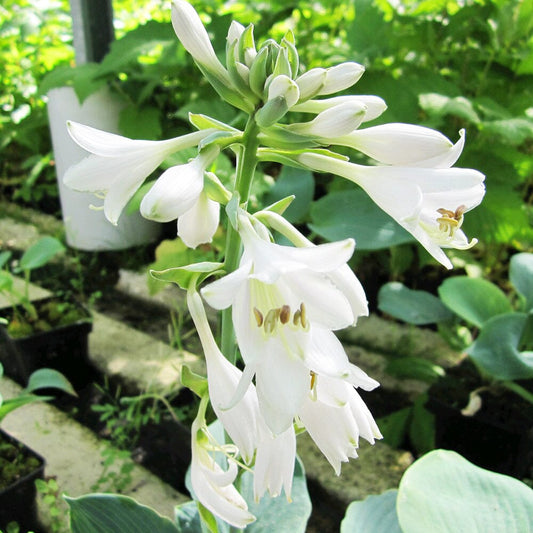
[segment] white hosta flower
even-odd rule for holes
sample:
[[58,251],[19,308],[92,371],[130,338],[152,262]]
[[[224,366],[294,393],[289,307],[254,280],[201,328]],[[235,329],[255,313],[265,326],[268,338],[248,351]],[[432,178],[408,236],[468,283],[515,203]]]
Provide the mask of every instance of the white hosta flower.
[[203,189],[204,183],[204,170],[212,163],[219,153],[219,147],[211,146],[203,151],[196,157],[187,163],[171,167],[162,174],[144,197],[140,207],[141,214],[146,218],[160,222],[166,222],[177,219],[192,208],[198,200]]
[[332,353],[322,352],[322,357],[316,357],[315,343],[323,341],[322,329],[332,335],[331,330],[341,329],[354,323],[362,308],[366,308],[366,300],[356,305],[334,284],[335,274],[342,268],[353,253],[354,244],[351,239],[307,248],[296,248],[270,243],[265,233],[266,229],[260,225],[255,229],[247,216],[239,215],[239,230],[245,247],[239,269],[204,288],[201,293],[212,307],[222,309],[232,306],[232,317],[240,350],[246,366],[244,374],[249,381],[256,374],[256,387],[261,411],[268,426],[275,434],[280,434],[290,426],[309,389],[309,370],[345,377],[351,373],[350,366],[344,351]]
[[289,125],[284,129],[296,133],[330,140],[332,138],[336,139],[340,136],[349,134],[361,124],[366,112],[366,106],[358,102],[348,102],[325,110],[317,115],[314,120],[304,123],[297,123]]
[[454,165],[463,150],[465,139],[465,129],[460,130],[460,139],[455,145],[446,137],[436,130],[416,125],[397,123],[391,123],[353,131],[346,135],[330,139],[331,143],[355,148],[381,163],[390,165],[435,168],[448,168]]
[[178,229],[177,234],[189,248],[196,248],[198,245],[212,242],[213,237],[219,225],[220,211],[220,203],[210,199],[203,189],[196,202],[191,208],[178,218]]
[[365,69],[364,66],[354,62],[346,62],[326,69],[326,78],[324,83],[318,94],[321,95],[327,95],[336,93],[348,88],[355,84],[360,79],[363,74]]
[[209,129],[163,141],[134,140],[70,121],[67,124],[70,135],[79,146],[91,153],[87,158],[69,168],[63,178],[65,184],[76,191],[100,193],[105,195],[104,204],[104,213],[109,221],[116,224],[123,209],[144,181],[170,154],[196,145],[203,139],[216,130]]
[[192,455],[190,471],[191,475],[191,482],[196,498],[210,511],[234,527],[243,528],[255,521],[255,517],[249,512],[245,500],[233,485],[238,471],[237,464],[228,458],[228,467],[225,471],[215,460],[211,453],[218,448],[222,452],[223,448],[210,441],[203,416],[199,416],[193,423],[191,429],[191,448]]
[[291,502],[291,493],[296,455],[296,437],[292,424],[286,431],[274,437],[266,427],[262,428],[261,432],[262,436],[258,445],[254,469],[254,498],[258,502],[267,490],[272,498],[280,495],[282,489],[284,490],[287,500]]
[[359,445],[359,437],[362,437],[372,444],[382,436],[369,410],[353,386],[340,379],[330,378],[326,376],[314,376],[312,386],[312,393],[307,398],[299,412],[299,417],[312,439],[326,457],[338,476],[341,470],[341,463],[357,457],[357,449]]
[[325,99],[315,100],[309,100],[297,103],[290,111],[309,113],[319,113],[336,106],[347,103],[357,103],[366,107],[366,112],[362,122],[367,122],[373,120],[381,115],[387,108],[385,101],[379,97],[371,95],[348,95],[344,96],[339,96]]
[[326,80],[327,73],[326,69],[320,68],[314,68],[297,77],[295,81],[299,88],[300,96],[299,101],[304,102],[313,97],[318,95]]
[[226,431],[239,450],[241,455],[246,463],[250,463],[253,458],[258,438],[257,420],[259,416],[258,404],[254,386],[250,384],[241,400],[234,406],[228,409],[234,393],[242,376],[242,372],[225,358],[214,340],[200,296],[196,291],[189,290],[187,294],[187,300],[188,308],[197,330],[206,359],[208,383],[210,401],[214,411]]
[[299,162],[311,169],[322,172],[330,172],[346,178],[361,186],[379,207],[385,211],[416,238],[436,260],[448,268],[453,268],[452,264],[441,248],[468,249],[476,243],[476,239],[469,240],[461,229],[464,213],[479,205],[484,195],[484,175],[476,170],[459,168],[432,168],[385,166],[362,166],[316,153],[306,153],[297,157]]

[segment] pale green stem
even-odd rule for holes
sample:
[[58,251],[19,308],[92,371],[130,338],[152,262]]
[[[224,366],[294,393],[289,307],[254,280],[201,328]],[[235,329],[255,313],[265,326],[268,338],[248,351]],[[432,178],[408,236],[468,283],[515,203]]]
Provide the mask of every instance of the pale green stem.
[[[259,129],[252,114],[248,120],[243,136],[242,148],[237,160],[235,191],[239,194],[240,206],[246,208],[249,197],[255,170],[258,161],[257,152],[259,145],[258,135]],[[221,340],[221,351],[230,362],[234,363],[236,358],[235,341],[235,336],[231,312],[231,307],[222,311]],[[238,268],[241,255],[241,240],[239,234],[229,223],[227,228],[226,249],[224,270],[229,274]]]
[[506,388],[512,391],[527,401],[533,404],[533,394],[521,386],[514,382],[510,381],[502,381],[501,384]]

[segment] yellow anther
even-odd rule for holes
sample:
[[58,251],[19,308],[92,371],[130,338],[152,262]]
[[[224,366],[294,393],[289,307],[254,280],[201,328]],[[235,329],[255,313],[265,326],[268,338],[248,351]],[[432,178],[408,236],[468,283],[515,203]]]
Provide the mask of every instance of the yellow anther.
[[268,311],[268,312],[264,320],[264,329],[267,334],[275,331],[277,323],[280,313],[280,309],[276,308]]
[[282,324],[287,324],[285,323],[289,322],[291,313],[290,306],[286,305],[283,305],[280,310],[279,319]]
[[296,326],[298,326],[300,322],[301,315],[301,311],[299,309],[294,313],[293,318],[293,324]]
[[260,312],[255,306],[253,310],[256,321],[258,327],[261,327],[263,324],[263,316],[261,312]]
[[310,385],[311,397],[314,400],[318,399],[317,398],[317,375],[314,371],[310,371]]
[[306,316],[306,309],[304,304],[303,301],[300,305],[300,321],[303,328],[306,329],[308,326],[308,324]]
[[441,208],[437,209],[437,212],[444,216],[436,218],[439,225],[439,231],[446,233],[451,237],[453,237],[455,233],[461,226],[463,222],[464,216],[463,216],[466,210],[467,209],[465,205],[460,205],[455,211],[447,210],[449,209]]

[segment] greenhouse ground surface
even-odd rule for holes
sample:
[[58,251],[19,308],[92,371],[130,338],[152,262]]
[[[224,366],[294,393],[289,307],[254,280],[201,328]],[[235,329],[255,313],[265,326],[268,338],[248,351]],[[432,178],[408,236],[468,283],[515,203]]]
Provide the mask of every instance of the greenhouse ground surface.
[[[184,362],[197,372],[204,370],[201,359],[191,352],[176,350],[164,341],[169,320],[169,312],[182,297],[178,288],[169,286],[154,297],[149,295],[146,282],[146,273],[121,270],[119,280],[113,290],[123,303],[123,310],[160,310],[147,319],[160,315],[167,322],[158,329],[152,324],[150,334],[137,330],[139,326],[120,316],[120,309],[115,307],[107,314],[104,306],[94,313],[93,330],[89,338],[89,354],[91,361],[100,372],[123,384],[128,391],[168,390],[169,384],[179,388],[179,369]],[[393,449],[381,441],[372,446],[362,440],[358,459],[342,465],[342,476],[337,477],[328,463],[307,436],[301,435],[298,442],[298,452],[305,466],[313,505],[313,514],[308,525],[308,531],[336,531],[346,508],[350,502],[397,487],[402,474],[414,459],[410,451]],[[99,477],[102,467],[104,442],[95,434],[52,405],[34,404],[6,417],[3,427],[47,459],[46,476],[56,476],[61,491],[73,497],[90,492],[90,487]],[[361,320],[357,327],[344,333],[343,338],[349,358],[382,384],[379,390],[364,397],[376,416],[402,407],[395,404],[403,399],[411,400],[425,390],[426,384],[412,380],[398,380],[385,374],[386,355],[408,350],[410,355],[425,357],[448,367],[459,358],[433,332],[401,326],[375,316]],[[55,218],[18,208],[14,216],[0,216],[0,239],[2,247],[21,251],[44,234],[58,234],[61,224]],[[174,506],[190,499],[141,466],[135,465],[130,485],[124,493],[172,518]],[[8,398],[20,388],[7,378],[0,382],[0,392]],[[41,515],[45,528],[48,521],[46,505],[41,502]],[[13,206],[0,205],[2,213],[14,213]],[[175,442],[175,447],[189,447],[189,442]],[[35,288],[35,295],[43,294],[42,289]],[[383,403],[373,405],[376,399]]]

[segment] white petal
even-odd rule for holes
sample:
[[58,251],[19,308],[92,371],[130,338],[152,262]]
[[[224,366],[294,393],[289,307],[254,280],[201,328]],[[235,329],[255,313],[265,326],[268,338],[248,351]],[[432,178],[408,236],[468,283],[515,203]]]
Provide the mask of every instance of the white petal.
[[362,285],[351,268],[347,265],[343,265],[337,269],[328,273],[328,277],[338,288],[344,295],[350,304],[354,318],[354,321],[352,325],[356,325],[358,316],[369,316],[368,304],[364,290]]
[[219,310],[228,308],[234,302],[238,290],[246,280],[250,272],[252,266],[250,262],[242,263],[238,269],[218,280],[207,285],[201,290],[201,294],[211,307]]
[[333,332],[326,329],[313,326],[310,332],[312,337],[312,341],[305,353],[305,362],[309,369],[317,374],[339,378],[348,377],[349,373],[349,360],[342,345]]
[[178,218],[178,235],[189,248],[195,248],[200,244],[212,242],[213,237],[218,227],[220,212],[220,205],[216,202],[210,199],[205,192],[202,192],[194,205],[182,215]]
[[300,76],[295,80],[299,88],[300,96],[300,101],[304,101],[318,94],[325,82],[327,74],[326,70],[322,68],[313,68]]
[[354,62],[346,62],[327,69],[327,73],[325,82],[319,93],[321,95],[326,95],[336,93],[348,88],[355,84],[363,74],[365,69],[362,65]]
[[421,163],[435,159],[448,158],[448,154],[453,151],[455,156],[454,144],[439,132],[425,127],[407,124],[391,123],[354,131],[343,138],[332,139],[332,143],[350,146],[359,150],[381,163],[399,166],[428,166]]
[[263,437],[258,445],[254,470],[254,497],[257,503],[267,490],[272,497],[279,496],[283,487],[286,497],[290,501],[293,476],[296,453],[296,439],[293,427],[291,426],[284,432],[276,436],[272,436],[266,429],[263,432]]
[[198,63],[204,66],[220,78],[229,80],[228,86],[231,86],[227,72],[218,59],[210,41],[209,36],[197,13],[191,4],[184,0],[173,0],[171,19],[174,30],[180,41],[184,47]]
[[360,435],[373,445],[375,441],[374,439],[381,439],[382,436],[374,419],[370,411],[355,389],[352,389],[352,392],[350,402],[350,408],[354,417],[355,417],[359,430]]
[[343,103],[356,102],[366,107],[366,111],[363,122],[371,121],[381,115],[387,108],[385,101],[377,96],[369,95],[347,95],[318,100],[309,100],[295,105],[292,109],[292,111],[308,113],[319,113],[325,110]]
[[296,83],[286,75],[278,75],[271,82],[268,89],[268,100],[272,100],[280,96],[284,98],[288,107],[292,107],[298,100],[299,96],[299,89]]
[[268,354],[264,353],[256,372],[256,386],[261,413],[267,425],[275,435],[282,433],[292,425],[293,419],[304,401],[308,391],[310,382],[309,371],[300,360],[288,357],[281,342],[276,346],[272,343]]
[[141,214],[146,218],[160,222],[167,222],[176,219],[192,208],[197,201],[203,188],[203,169],[195,160],[194,162],[169,168],[160,176],[141,202]]

